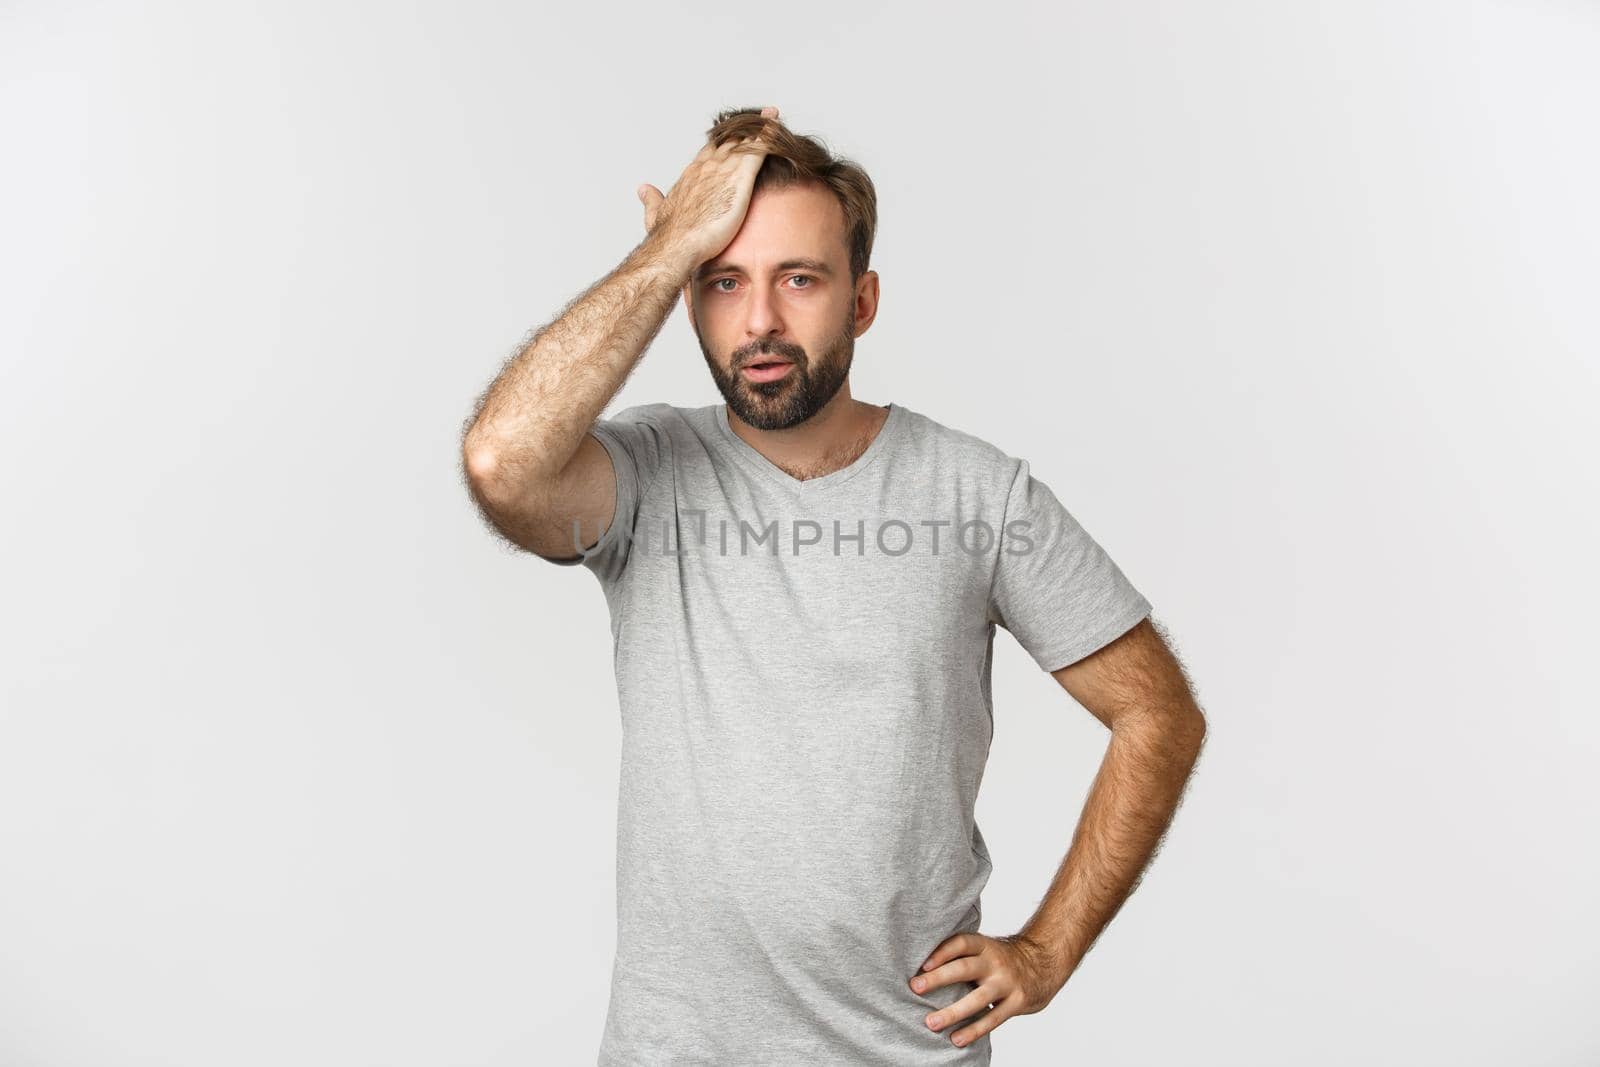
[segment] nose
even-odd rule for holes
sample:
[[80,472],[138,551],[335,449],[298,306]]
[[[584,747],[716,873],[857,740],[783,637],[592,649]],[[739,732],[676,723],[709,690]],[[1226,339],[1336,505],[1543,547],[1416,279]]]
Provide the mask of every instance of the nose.
[[746,331],[753,340],[783,332],[783,325],[776,300],[771,292],[760,286],[752,286],[750,296],[746,304],[747,320]]

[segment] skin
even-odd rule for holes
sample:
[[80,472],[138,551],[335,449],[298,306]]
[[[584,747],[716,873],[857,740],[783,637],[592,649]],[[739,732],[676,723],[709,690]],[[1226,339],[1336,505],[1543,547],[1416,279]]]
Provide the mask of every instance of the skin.
[[[666,195],[649,183],[638,187],[648,235],[615,270],[585,291],[523,346],[482,396],[461,442],[468,489],[484,517],[507,541],[546,558],[571,559],[605,530],[613,517],[615,481],[610,459],[589,430],[653,339],[681,294],[710,371],[729,402],[730,427],[777,466],[799,479],[813,478],[848,465],[864,451],[883,424],[888,409],[851,399],[847,375],[855,339],[877,314],[877,273],[849,280],[841,207],[812,185],[754,194],[754,179],[768,148],[759,137],[703,146]],[[761,386],[734,377],[748,357],[777,352],[798,361],[790,382]],[[721,254],[741,270],[714,293],[697,269]],[[816,260],[825,270],[780,270],[780,263],[797,256]],[[797,276],[803,272],[821,282],[815,294]],[[792,242],[780,253],[770,242]],[[762,112],[776,121],[776,107]]]
[[[848,379],[856,340],[875,320],[879,296],[878,274],[870,270],[851,282],[843,208],[827,189],[813,183],[782,189],[765,189],[754,195],[739,235],[717,257],[701,266],[683,290],[686,310],[710,372],[729,409],[730,428],[791,476],[804,481],[847,466],[865,450],[887,416],[887,408],[853,400]],[[755,382],[743,373],[742,367],[772,356],[793,361],[793,368],[778,381]]]
[[[758,137],[704,144],[665,196],[652,185],[638,188],[650,222],[646,238],[611,272],[596,282],[529,338],[482,395],[461,439],[462,466],[471,497],[490,526],[514,545],[549,559],[571,559],[611,524],[615,503],[615,476],[608,454],[589,430],[645,352],[698,267],[728,246],[740,231],[752,196],[754,180],[768,149]],[[776,107],[762,113],[776,120]]]
[[[517,353],[483,396],[463,438],[463,463],[474,500],[498,532],[522,548],[553,558],[580,548],[579,528],[602,532],[613,516],[615,482],[609,458],[588,430],[627,377],[681,295],[709,370],[728,406],[730,428],[797,480],[818,477],[853,463],[879,432],[888,409],[852,399],[848,379],[855,342],[876,317],[880,289],[876,271],[850,279],[842,209],[829,192],[813,184],[752,192],[765,149],[758,140],[703,147],[668,193],[641,185],[647,237],[617,269],[587,290]],[[951,983],[975,982],[975,991],[925,1019],[926,1025],[965,1046],[1015,1016],[1040,1012],[1058,993],[1137,884],[1167,830],[1203,744],[1206,724],[1180,665],[1149,619],[1099,651],[1052,673],[1065,692],[1110,729],[1109,745],[1065,857],[1043,901],[1021,931],[1001,937],[962,932],[936,946],[909,986],[922,995]],[[743,366],[775,354],[795,361],[786,378],[765,385],[746,378]]]
[[1207,725],[1182,668],[1152,621],[1147,618],[1120,638],[1085,659],[1051,673],[1065,691],[1111,730],[1109,743],[1067,853],[1042,903],[1019,932],[999,938],[961,932],[937,946],[909,985],[920,994],[956,982],[974,982],[979,987],[946,1009],[929,1014],[924,1023],[937,1032],[977,1015],[974,1022],[951,1031],[952,1043],[966,1046],[1013,1017],[1041,1012],[1064,986],[1100,934],[1135,889],[1170,824],[1203,745]]

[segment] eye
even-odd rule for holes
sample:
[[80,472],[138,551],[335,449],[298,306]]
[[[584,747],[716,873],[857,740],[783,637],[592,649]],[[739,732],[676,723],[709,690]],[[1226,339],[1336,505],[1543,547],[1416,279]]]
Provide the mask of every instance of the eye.
[[[709,287],[715,292],[724,293],[732,293],[732,289],[722,288],[723,282],[737,284],[737,280],[730,277],[713,280],[709,283]],[[811,275],[801,274],[790,276],[792,281],[803,281],[809,284],[795,286],[802,289],[814,287],[817,278]]]

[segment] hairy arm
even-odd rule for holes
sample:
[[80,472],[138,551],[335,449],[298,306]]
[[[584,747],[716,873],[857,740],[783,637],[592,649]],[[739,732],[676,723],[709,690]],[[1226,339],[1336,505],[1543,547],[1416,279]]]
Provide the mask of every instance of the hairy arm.
[[960,1000],[927,1016],[924,1023],[936,1032],[968,1020],[949,1037],[956,1046],[970,1044],[1016,1015],[1039,1012],[1052,1001],[1135,887],[1169,825],[1205,738],[1205,721],[1179,664],[1148,617],[1098,652],[1051,673],[1067,691],[1112,730],[1111,740],[1068,852],[1043,902],[1020,932],[1000,938],[963,931],[943,941],[910,980],[912,990],[920,994],[960,981],[976,987]]
[[482,397],[462,440],[462,456],[471,495],[490,522],[512,541],[541,555],[569,557],[583,546],[573,544],[572,523],[601,534],[614,518],[616,481],[609,455],[590,429],[660,329],[678,296],[700,264],[727,246],[741,228],[752,197],[755,178],[768,152],[768,141],[757,133],[778,116],[776,107],[763,108],[752,132],[707,140],[665,197],[652,184],[639,187],[647,235],[619,267],[577,298],[515,355]]
[[611,521],[615,500],[612,467],[603,447],[587,433],[661,328],[698,259],[685,245],[647,237],[617,268],[578,297],[515,354],[481,398],[462,440],[462,455],[472,496],[490,522],[514,543],[545,556],[570,556],[574,553],[572,521],[597,534]]
[[1150,619],[1146,619],[1120,638],[1086,659],[1052,672],[1059,684],[1112,731],[1110,741],[1066,856],[1040,906],[1017,936],[1034,944],[1061,985],[1074,972],[1102,931],[1135,889],[1170,824],[1203,745],[1207,725],[1181,666]]

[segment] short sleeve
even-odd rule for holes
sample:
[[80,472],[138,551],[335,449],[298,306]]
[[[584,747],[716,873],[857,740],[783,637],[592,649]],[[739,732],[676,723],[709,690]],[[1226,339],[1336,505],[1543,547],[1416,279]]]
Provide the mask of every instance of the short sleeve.
[[1032,476],[1027,460],[1018,460],[1008,497],[989,602],[989,620],[1009,631],[1043,671],[1053,671],[1082,659],[1126,633],[1151,612],[1151,606],[1102,547],[1076,521],[1045,482]]
[[545,557],[555,564],[569,566],[583,564],[604,581],[616,578],[626,565],[637,531],[641,501],[658,471],[670,461],[667,434],[661,420],[662,403],[631,407],[610,418],[597,419],[588,432],[600,442],[611,460],[615,483],[615,508],[612,520],[596,541],[576,556],[564,558]]

